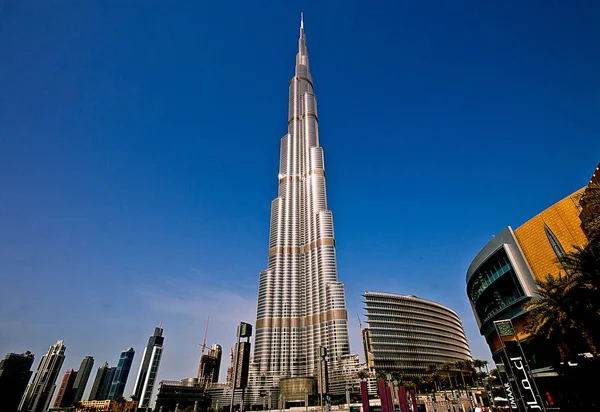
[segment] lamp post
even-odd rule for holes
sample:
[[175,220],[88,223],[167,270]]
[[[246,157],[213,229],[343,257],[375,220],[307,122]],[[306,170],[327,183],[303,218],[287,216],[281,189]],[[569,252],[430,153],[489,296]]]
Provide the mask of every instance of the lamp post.
[[326,383],[326,372],[324,367],[325,359],[326,361],[327,349],[322,346],[318,348],[319,360],[319,384],[320,402],[321,412],[324,412],[324,408],[323,397],[324,393],[327,389],[326,388],[327,384]]
[[345,386],[346,397],[346,401],[348,408],[349,412],[350,410],[350,386],[346,381]]
[[305,395],[305,411],[308,412],[308,389],[306,388],[304,389]]

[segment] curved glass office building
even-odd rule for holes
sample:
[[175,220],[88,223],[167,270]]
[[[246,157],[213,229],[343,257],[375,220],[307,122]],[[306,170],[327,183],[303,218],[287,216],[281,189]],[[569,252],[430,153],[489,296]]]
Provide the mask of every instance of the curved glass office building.
[[414,296],[368,291],[363,294],[368,326],[363,332],[366,359],[370,368],[388,371],[399,371],[405,376],[416,376],[425,375],[427,366],[433,364],[441,365],[445,362],[453,362],[461,360],[471,359],[471,353],[461,320],[454,311],[438,303]]

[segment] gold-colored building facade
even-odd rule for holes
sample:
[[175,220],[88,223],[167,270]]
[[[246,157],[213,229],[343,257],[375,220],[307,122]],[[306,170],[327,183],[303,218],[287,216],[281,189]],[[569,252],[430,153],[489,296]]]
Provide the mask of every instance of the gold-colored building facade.
[[581,226],[579,200],[586,187],[584,187],[554,204],[526,222],[514,231],[516,237],[536,280],[545,278],[546,274],[557,275],[562,268],[557,261],[557,255],[552,246],[546,227],[554,235],[566,253],[572,251],[575,246],[585,246],[588,240]]

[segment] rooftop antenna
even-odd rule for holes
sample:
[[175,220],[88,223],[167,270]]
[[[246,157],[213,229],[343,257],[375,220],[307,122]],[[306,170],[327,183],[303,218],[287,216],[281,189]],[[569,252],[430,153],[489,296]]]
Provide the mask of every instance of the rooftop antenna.
[[302,30],[304,27],[303,12],[301,12],[301,24],[300,26]]

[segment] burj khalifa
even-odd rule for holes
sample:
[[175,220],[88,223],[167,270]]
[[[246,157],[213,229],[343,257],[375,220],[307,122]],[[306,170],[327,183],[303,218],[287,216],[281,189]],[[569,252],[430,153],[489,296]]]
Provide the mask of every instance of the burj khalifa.
[[326,348],[329,379],[334,381],[341,357],[349,354],[348,326],[344,286],[338,279],[336,252],[332,214],[327,205],[324,153],[320,144],[317,105],[309,63],[303,19],[301,19],[299,43],[294,75],[289,84],[288,131],[281,139],[278,181],[278,195],[271,203],[270,231],[267,269],[260,272],[254,354],[252,362],[252,373],[262,387],[277,386],[281,378],[306,377],[317,377],[322,367],[322,348]]

